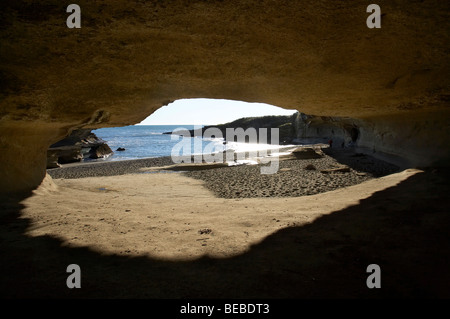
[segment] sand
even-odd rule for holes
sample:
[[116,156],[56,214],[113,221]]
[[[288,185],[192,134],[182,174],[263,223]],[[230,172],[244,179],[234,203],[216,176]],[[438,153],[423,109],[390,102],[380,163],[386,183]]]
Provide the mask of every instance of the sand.
[[[358,184],[371,179],[399,171],[398,167],[366,155],[356,155],[350,151],[340,151],[341,160],[339,161],[328,155],[318,159],[286,160],[280,160],[278,164],[278,172],[274,174],[261,174],[261,167],[257,165],[249,165],[233,167],[222,167],[205,171],[195,170],[187,172],[184,175],[204,181],[207,188],[214,192],[216,196],[227,198],[250,198],[273,197],[294,197],[318,194]],[[345,168],[343,173],[338,170]]]
[[[226,198],[286,197],[312,195],[358,184],[368,180],[390,174],[399,171],[399,167],[377,159],[368,155],[356,153],[351,149],[325,149],[326,153],[321,158],[313,159],[292,159],[292,155],[279,157],[276,174],[261,174],[261,165],[249,165],[229,166],[224,161],[216,163],[174,163],[170,157],[136,160],[87,163],[67,165],[62,168],[47,170],[54,179],[63,178],[68,179],[105,176],[114,176],[134,173],[147,174],[158,172],[181,172],[186,176],[204,181],[204,186],[213,191],[216,196]],[[343,168],[348,169],[343,172],[338,171]]]
[[[3,203],[2,248],[8,257],[3,260],[2,296],[20,296],[139,298],[261,298],[360,297],[449,296],[448,275],[441,270],[448,269],[448,236],[444,230],[449,224],[445,201],[432,202],[429,198],[444,196],[445,189],[432,189],[429,185],[448,185],[441,180],[442,174],[410,169],[380,177],[376,176],[392,166],[371,163],[372,172],[362,171],[361,156],[339,154],[341,166],[346,156],[355,161],[350,173],[336,174],[335,186],[325,188],[328,174],[320,173],[320,168],[336,164],[332,158],[280,162],[281,171],[270,178],[266,184],[257,185],[259,174],[251,174],[257,166],[230,167],[188,172],[165,170],[148,171],[148,161],[135,166],[134,173],[103,177],[105,165],[99,163],[96,177],[60,178],[46,178],[39,189],[16,205]],[[366,266],[378,262],[384,271],[384,290],[372,291],[365,286]],[[65,267],[71,263],[79,264],[83,272],[82,290],[71,290],[65,287]],[[316,194],[307,195],[287,188],[318,178],[321,174],[326,175],[317,184]],[[218,185],[227,185],[234,180],[240,190],[253,183],[242,195],[234,193],[231,186],[219,190]],[[279,189],[277,196],[258,196],[267,185],[271,190]],[[317,171],[304,170],[304,165],[314,163]],[[79,170],[92,174],[93,168]],[[288,182],[296,176],[301,182]],[[163,162],[155,161],[153,167],[159,166]],[[430,203],[423,207],[424,198]]]

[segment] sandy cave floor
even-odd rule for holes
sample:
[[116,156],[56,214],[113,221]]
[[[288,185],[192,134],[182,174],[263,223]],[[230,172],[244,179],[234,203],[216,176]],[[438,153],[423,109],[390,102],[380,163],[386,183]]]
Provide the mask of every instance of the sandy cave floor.
[[[221,198],[202,179],[189,177],[185,173],[164,171],[147,173],[65,179],[45,179],[38,189],[15,205],[3,202],[1,247],[5,257],[2,262],[2,295],[8,297],[42,297],[173,298],[293,298],[423,297],[450,297],[448,268],[450,245],[448,230],[450,224],[447,171],[409,169],[377,178],[371,178],[358,184],[314,195],[295,197]],[[70,290],[65,287],[65,267],[72,263],[79,264],[83,270],[83,289]],[[372,263],[380,264],[383,271],[383,289],[371,290],[366,287],[366,266]]]
[[[59,236],[63,234],[64,242],[69,246],[88,246],[102,253],[145,255],[161,258],[186,260],[206,255],[213,257],[228,257],[240,254],[278,229],[308,223],[317,217],[355,204],[375,191],[394,185],[382,179],[365,186],[347,189],[345,187],[362,183],[383,174],[398,171],[397,167],[367,156],[352,156],[353,152],[339,151],[340,156],[346,155],[356,169],[351,169],[345,173],[324,174],[319,170],[343,166],[336,159],[328,155],[315,159],[285,160],[278,163],[278,173],[261,175],[259,165],[248,165],[199,169],[202,164],[189,171],[152,170],[144,167],[133,173],[114,176],[104,176],[102,163],[95,166],[97,177],[56,179],[41,187],[45,195],[32,197],[25,202],[31,209],[26,209],[24,217],[31,218],[34,222],[28,234],[33,236],[46,235]],[[360,163],[370,164],[371,172],[363,172],[365,167]],[[118,161],[116,167],[129,166]],[[313,171],[304,168],[309,165],[314,165]],[[72,170],[80,174],[79,165]],[[323,193],[323,196],[304,196]],[[326,193],[334,190],[341,190],[336,192]],[[158,162],[165,159],[154,159]]]
[[278,229],[310,223],[316,218],[355,204],[375,192],[391,186],[414,174],[414,170],[379,179],[370,181],[364,184],[327,193],[311,196],[287,198],[262,198],[228,199],[218,198],[210,191],[206,189],[201,181],[175,173],[132,174],[113,177],[99,177],[65,180],[55,180],[56,190],[43,194],[38,194],[24,201],[26,208],[23,212],[23,218],[30,218],[33,222],[26,234],[32,236],[50,235],[59,237],[67,247],[78,246],[87,246],[101,253],[112,254],[147,255],[158,258],[181,260],[192,259],[207,255],[213,257],[231,257],[242,253]]

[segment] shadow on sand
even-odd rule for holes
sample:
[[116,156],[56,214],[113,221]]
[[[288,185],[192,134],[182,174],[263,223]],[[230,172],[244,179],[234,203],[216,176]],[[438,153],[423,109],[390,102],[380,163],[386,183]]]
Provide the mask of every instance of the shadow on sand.
[[[448,171],[435,170],[417,174],[395,186],[376,193],[356,205],[319,218],[311,224],[283,229],[271,235],[242,255],[227,259],[214,259],[205,257],[192,261],[177,261],[159,260],[146,257],[126,257],[114,255],[103,255],[86,248],[70,248],[62,246],[62,241],[49,236],[29,237],[24,234],[31,221],[20,218],[21,199],[3,201],[1,205],[1,243],[0,284],[1,298],[286,298],[450,298],[450,227]],[[66,267],[73,262],[81,266],[81,289],[68,289],[66,285]],[[366,267],[374,263],[381,267],[381,289],[368,289],[366,285]]]

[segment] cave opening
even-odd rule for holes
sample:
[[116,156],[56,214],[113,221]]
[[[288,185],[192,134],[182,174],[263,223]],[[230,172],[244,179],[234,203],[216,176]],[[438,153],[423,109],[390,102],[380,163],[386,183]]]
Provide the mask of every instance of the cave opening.
[[[242,128],[246,130],[255,128],[256,132],[260,128],[279,128],[280,134],[280,143],[287,143],[295,137],[294,121],[297,110],[283,108],[263,103],[251,103],[233,100],[197,98],[195,99],[185,99],[177,100],[159,108],[146,118],[136,125],[114,128],[101,128],[93,131],[98,138],[106,142],[111,147],[111,154],[107,159],[114,160],[120,160],[149,158],[161,156],[170,156],[173,149],[178,144],[178,139],[174,138],[169,133],[184,129],[189,130],[194,138],[201,138],[207,127],[220,128],[221,134],[211,136],[217,145],[216,149],[223,145],[226,134],[225,127]],[[235,138],[230,142],[250,142],[250,136],[246,135],[244,141]],[[194,149],[195,142],[192,142],[192,152],[196,153],[199,149]],[[266,139],[270,142],[270,131]],[[201,153],[206,145],[202,145]]]

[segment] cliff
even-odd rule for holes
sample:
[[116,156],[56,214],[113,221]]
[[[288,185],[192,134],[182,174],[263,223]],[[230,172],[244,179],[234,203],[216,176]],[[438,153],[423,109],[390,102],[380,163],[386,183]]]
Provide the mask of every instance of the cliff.
[[437,112],[418,112],[409,116],[401,115],[391,115],[360,119],[345,117],[332,117],[308,115],[301,113],[297,113],[294,126],[297,134],[293,142],[304,143],[328,143],[329,139],[333,141],[333,147],[354,147],[359,152],[369,154],[374,157],[388,161],[402,167],[448,166],[449,159],[447,139],[450,135],[449,118]]

